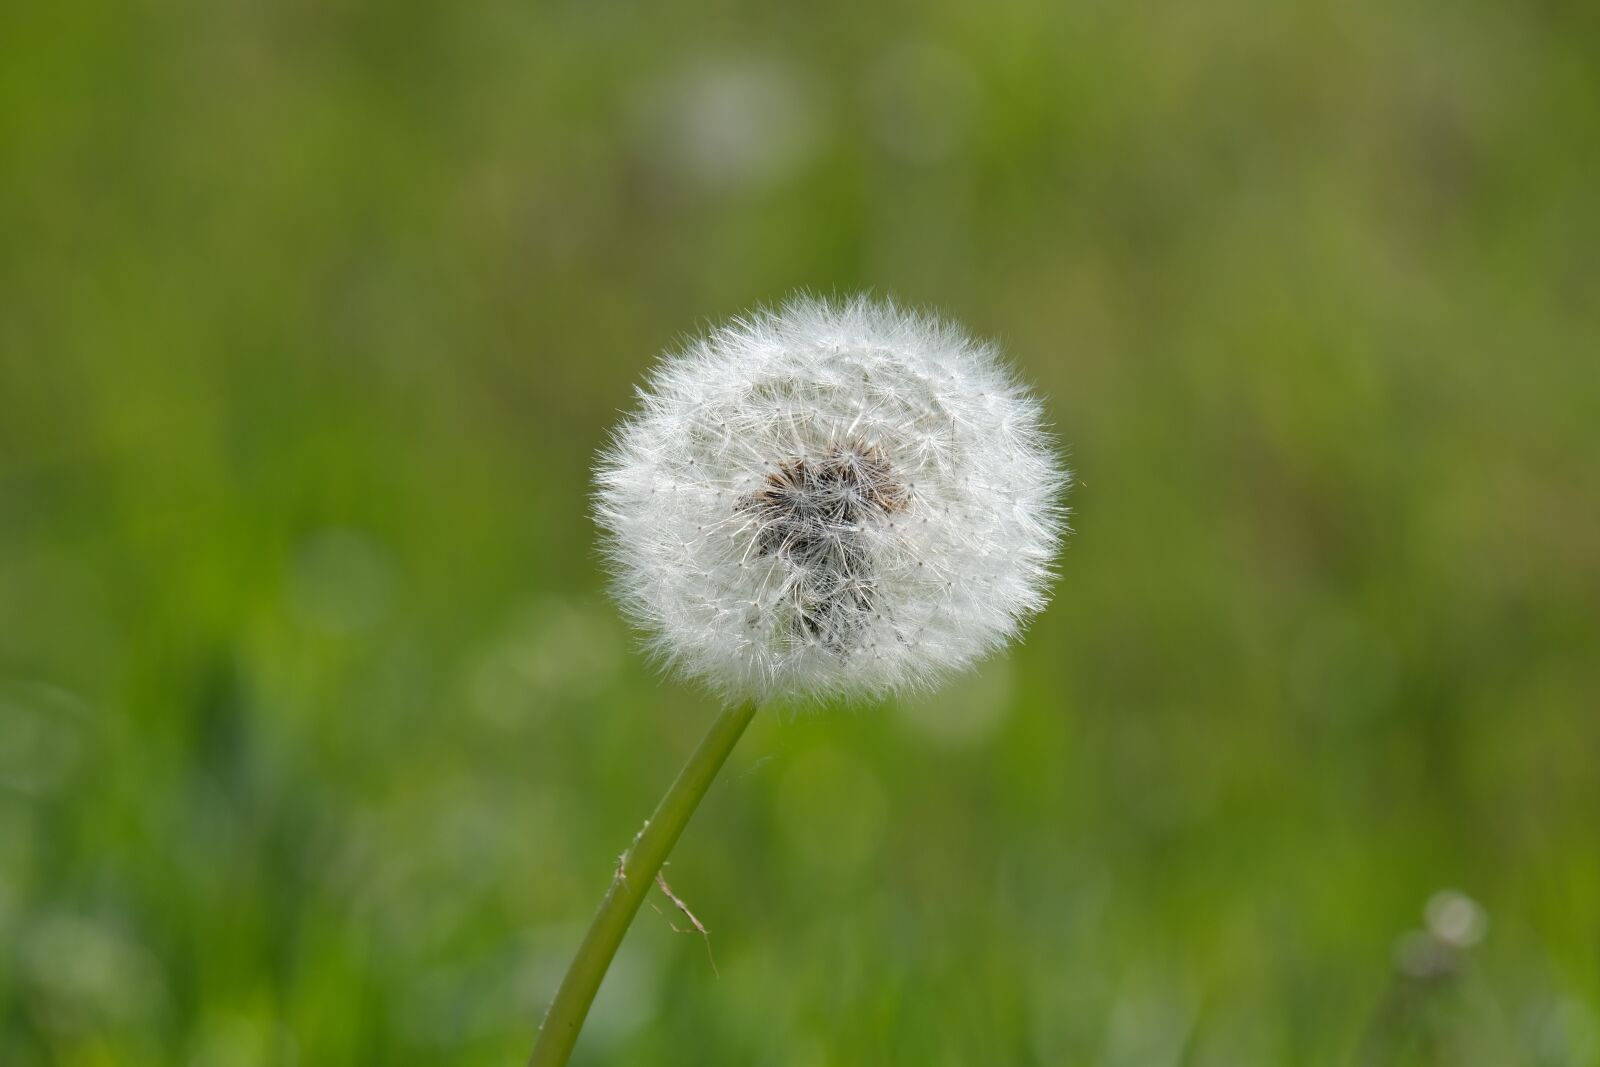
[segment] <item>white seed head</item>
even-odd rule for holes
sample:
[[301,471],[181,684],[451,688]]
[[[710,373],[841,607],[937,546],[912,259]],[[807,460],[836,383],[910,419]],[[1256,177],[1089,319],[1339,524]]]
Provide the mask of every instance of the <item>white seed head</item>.
[[730,699],[879,695],[932,685],[1008,642],[1044,604],[1063,525],[1062,494],[1069,480],[1043,427],[1040,405],[1000,361],[998,350],[935,318],[860,298],[841,304],[797,297],[777,312],[762,311],[734,321],[661,361],[640,397],[642,408],[623,423],[598,464],[597,510],[618,598],[661,658]]

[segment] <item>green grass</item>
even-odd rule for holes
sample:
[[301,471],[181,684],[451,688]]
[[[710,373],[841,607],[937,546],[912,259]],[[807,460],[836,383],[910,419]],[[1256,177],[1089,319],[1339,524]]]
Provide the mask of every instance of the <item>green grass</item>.
[[[0,1063],[19,1065],[517,1064],[622,850],[714,713],[703,696],[653,674],[603,594],[586,497],[590,458],[655,353],[709,322],[797,289],[875,292],[938,309],[1003,342],[1048,402],[1081,481],[1056,600],[1020,649],[931,701],[760,717],[674,855],[667,877],[710,929],[713,953],[645,908],[598,1002],[575,1063],[782,1065],[1600,1064],[1600,357],[1600,23],[1580,4],[949,4],[748,9],[704,0],[666,9],[604,4],[7,5],[0,13]],[[1491,923],[1455,978],[1429,983],[1396,972],[1395,944],[1447,886],[1476,898]]]

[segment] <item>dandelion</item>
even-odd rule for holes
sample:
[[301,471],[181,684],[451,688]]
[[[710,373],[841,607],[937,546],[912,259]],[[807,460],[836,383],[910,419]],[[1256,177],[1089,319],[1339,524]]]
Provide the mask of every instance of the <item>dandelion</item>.
[[652,634],[651,647],[661,658],[731,699],[834,695],[871,697],[934,684],[1003,645],[1042,607],[1061,528],[1059,498],[1066,479],[1043,428],[1041,408],[1000,361],[997,350],[934,318],[859,298],[841,306],[806,299],[731,323],[663,362],[600,464],[598,505],[619,601],[634,621]]
[[1054,453],[1039,403],[1003,363],[996,348],[937,318],[861,298],[840,304],[799,297],[775,312],[759,312],[734,321],[663,360],[598,464],[596,509],[617,598],[660,660],[712,689],[727,705],[618,866],[600,911],[546,1017],[532,1065],[564,1064],[605,969],[671,847],[759,704],[776,698],[873,697],[933,686],[1006,644],[1043,608],[1064,521],[1060,499],[1069,477]]

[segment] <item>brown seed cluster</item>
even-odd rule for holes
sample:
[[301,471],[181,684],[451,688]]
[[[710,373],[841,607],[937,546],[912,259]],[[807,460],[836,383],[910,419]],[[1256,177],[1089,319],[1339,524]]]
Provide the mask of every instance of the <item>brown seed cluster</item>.
[[873,609],[875,581],[860,535],[863,524],[908,509],[911,494],[881,449],[872,445],[851,444],[829,447],[819,455],[783,460],[758,490],[741,500],[740,508],[755,513],[755,549],[760,556],[782,558],[796,566],[797,574],[790,597],[798,630],[806,637],[818,639],[836,650],[844,649]]
[[762,555],[806,556],[837,541],[841,535],[857,530],[864,520],[905,510],[910,497],[880,448],[869,446],[848,448],[832,447],[819,457],[783,460],[758,491],[745,499],[744,506],[759,513],[758,549]]

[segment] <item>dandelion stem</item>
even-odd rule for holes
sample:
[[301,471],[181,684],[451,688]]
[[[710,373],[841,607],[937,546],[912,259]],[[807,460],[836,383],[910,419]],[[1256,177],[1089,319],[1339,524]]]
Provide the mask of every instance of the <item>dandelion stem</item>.
[[627,851],[620,858],[616,873],[585,938],[567,972],[546,1015],[528,1067],[559,1067],[567,1062],[599,986],[631,922],[651,888],[660,869],[717,774],[755,714],[754,702],[744,702],[721,712]]

